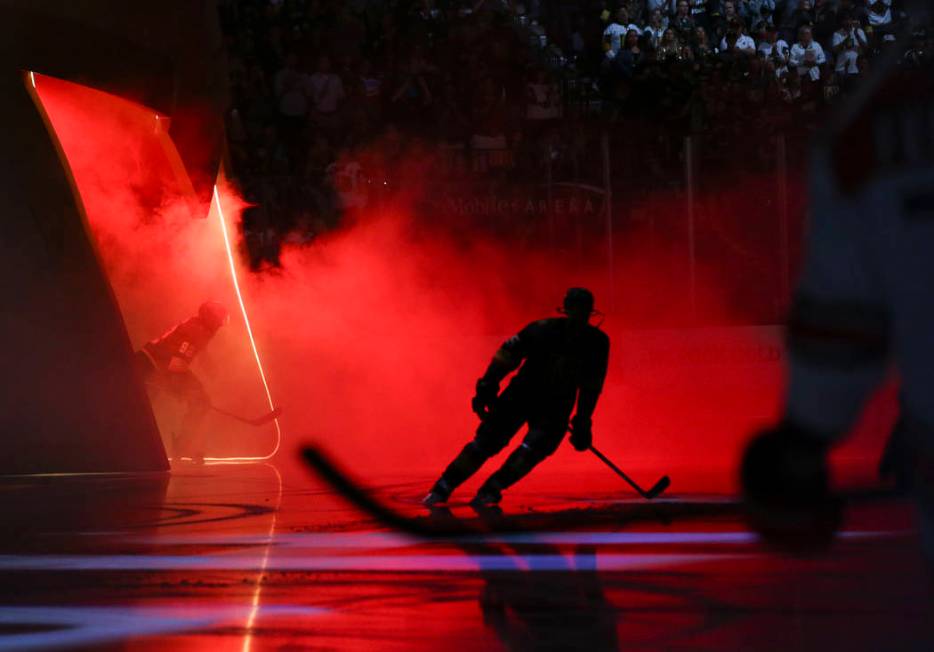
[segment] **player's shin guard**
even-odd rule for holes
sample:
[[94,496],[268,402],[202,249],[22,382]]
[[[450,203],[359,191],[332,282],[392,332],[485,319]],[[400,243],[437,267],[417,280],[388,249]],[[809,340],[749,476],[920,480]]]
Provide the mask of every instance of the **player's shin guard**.
[[499,502],[502,492],[523,478],[539,463],[543,460],[545,457],[524,443],[513,451],[500,468],[486,480],[478,491],[475,501],[486,504]]
[[446,500],[455,489],[478,471],[489,457],[478,449],[474,442],[469,442],[462,450],[454,460],[447,467],[433,487],[431,491]]

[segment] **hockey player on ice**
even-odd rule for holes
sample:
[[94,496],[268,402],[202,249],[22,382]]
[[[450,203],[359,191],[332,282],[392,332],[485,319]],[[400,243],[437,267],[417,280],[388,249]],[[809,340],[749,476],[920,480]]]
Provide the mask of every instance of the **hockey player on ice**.
[[781,545],[799,547],[828,542],[840,520],[838,505],[828,485],[827,457],[832,446],[847,436],[866,401],[894,365],[901,377],[900,416],[896,443],[919,506],[922,541],[929,560],[934,562],[934,73],[929,69],[918,72],[900,72],[866,90],[862,105],[840,116],[815,149],[811,167],[812,220],[809,229],[807,258],[788,326],[790,373],[783,422],[752,440],[743,460],[742,481],[753,526]]
[[[567,291],[560,311],[565,316],[534,321],[505,342],[496,353],[483,376],[477,382],[471,408],[482,419],[475,436],[449,465],[424,499],[423,504],[429,507],[446,502],[453,491],[476,472],[488,459],[501,451],[524,424],[528,423],[528,432],[521,445],[514,450],[499,469],[486,480],[471,503],[478,506],[498,504],[503,491],[525,476],[539,463],[556,451],[568,430],[569,420],[576,401],[576,413],[570,421],[572,446],[579,451],[587,451],[592,443],[591,418],[604,383],[608,363],[609,337],[602,331],[588,322],[594,311],[594,297],[588,289],[572,288]],[[503,392],[499,392],[501,380],[516,369],[520,369]]]
[[166,392],[185,406],[180,433],[173,438],[173,456],[177,459],[187,457],[196,463],[204,463],[204,440],[203,421],[211,406],[210,400],[202,384],[189,368],[195,358],[207,345],[221,327],[229,322],[229,313],[223,305],[212,300],[201,304],[196,315],[177,325],[161,336],[147,343],[136,354],[137,362],[146,383]]

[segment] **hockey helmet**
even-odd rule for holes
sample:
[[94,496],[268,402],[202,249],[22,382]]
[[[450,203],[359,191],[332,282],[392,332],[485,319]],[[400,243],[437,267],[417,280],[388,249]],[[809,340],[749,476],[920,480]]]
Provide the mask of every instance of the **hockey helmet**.
[[200,306],[198,312],[199,319],[211,330],[216,330],[229,322],[229,313],[224,305],[215,301],[207,301]]
[[595,301],[594,296],[589,290],[585,288],[574,287],[567,289],[560,312],[570,316],[589,317],[593,314]]

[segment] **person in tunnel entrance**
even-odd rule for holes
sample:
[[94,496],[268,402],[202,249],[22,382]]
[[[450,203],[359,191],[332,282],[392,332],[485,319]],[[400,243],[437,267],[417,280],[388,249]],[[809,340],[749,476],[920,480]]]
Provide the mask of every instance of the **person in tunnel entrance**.
[[180,429],[173,437],[173,455],[177,460],[186,457],[197,463],[204,463],[204,437],[203,421],[211,406],[210,399],[201,382],[189,368],[195,358],[207,345],[221,327],[229,322],[229,314],[224,305],[215,301],[207,301],[200,306],[197,314],[175,326],[161,336],[148,342],[135,354],[138,368],[148,386],[167,392],[170,396],[184,404],[185,410]]
[[[449,465],[422,501],[428,507],[445,503],[456,488],[477,472],[488,459],[503,450],[520,428],[527,423],[528,431],[521,445],[512,452],[500,468],[487,479],[471,502],[475,505],[493,505],[501,500],[503,491],[524,477],[538,464],[557,450],[570,426],[572,444],[577,451],[588,451],[592,442],[591,419],[605,380],[609,354],[609,337],[589,320],[595,314],[593,293],[583,288],[569,288],[559,310],[564,316],[534,321],[509,339],[498,349],[484,374],[477,382],[471,408],[482,419],[475,436]],[[505,377],[517,369],[516,374],[503,392],[499,392],[500,384]]]

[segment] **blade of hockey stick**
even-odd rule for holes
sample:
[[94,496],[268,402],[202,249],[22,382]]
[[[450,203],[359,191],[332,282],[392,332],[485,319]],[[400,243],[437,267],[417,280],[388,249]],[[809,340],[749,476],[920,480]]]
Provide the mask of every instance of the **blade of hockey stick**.
[[255,418],[249,418],[238,415],[212,405],[211,409],[223,415],[252,426],[262,426],[272,421],[282,414],[282,408],[276,408],[270,412]]
[[625,481],[644,498],[650,500],[656,497],[664,491],[670,484],[670,478],[666,475],[659,479],[648,492],[644,490],[610,460],[592,445],[589,450]]
[[671,484],[669,476],[665,475],[657,481],[655,485],[646,492],[646,498],[650,499],[656,497],[666,490]]

